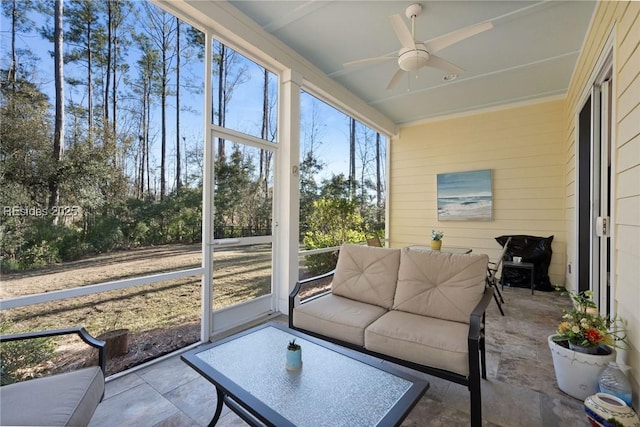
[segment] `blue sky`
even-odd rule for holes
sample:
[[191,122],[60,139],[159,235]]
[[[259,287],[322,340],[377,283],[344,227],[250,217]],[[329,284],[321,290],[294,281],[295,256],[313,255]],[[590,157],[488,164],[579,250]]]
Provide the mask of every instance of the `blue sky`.
[[[323,102],[316,100],[316,105],[319,114],[318,137],[319,144],[315,152],[322,160],[326,167],[322,178],[327,178],[333,173],[348,173],[349,147],[349,124],[348,117]],[[202,146],[203,134],[202,114],[204,99],[202,91],[189,91],[186,86],[203,87],[202,81],[204,70],[202,62],[195,60],[190,63],[183,62],[181,92],[181,137],[185,138],[188,151]],[[262,113],[261,97],[263,80],[260,68],[247,60],[249,80],[237,87],[230,102],[226,125],[237,130],[259,136],[260,120]],[[37,86],[49,96],[52,103],[54,98],[53,61],[50,53],[53,49],[52,44],[41,37],[37,31],[18,34],[17,41],[18,48],[29,47],[39,59],[34,74]],[[172,171],[175,167],[174,157],[176,133],[175,126],[175,96],[169,96],[167,109],[168,169]],[[6,69],[8,65],[10,44],[9,22],[3,15],[0,20],[1,67]],[[159,165],[160,110],[156,104],[152,114],[152,119],[155,123],[152,135],[154,142],[152,147],[156,165]],[[66,84],[66,101],[86,102],[86,87],[80,86],[75,89]],[[304,127],[310,114],[310,101],[308,96],[303,95],[301,134],[302,141],[307,133]],[[66,64],[65,75],[83,78],[87,73],[79,64]],[[139,55],[137,48],[131,47],[127,53],[127,61],[133,71]],[[50,19],[34,12],[30,16],[36,23],[35,27],[40,28]],[[183,23],[182,30],[184,35],[187,24]],[[168,182],[172,182],[173,178],[168,178]],[[174,89],[176,81],[172,81]],[[127,101],[123,97],[122,104]],[[183,40],[183,47],[187,44]]]

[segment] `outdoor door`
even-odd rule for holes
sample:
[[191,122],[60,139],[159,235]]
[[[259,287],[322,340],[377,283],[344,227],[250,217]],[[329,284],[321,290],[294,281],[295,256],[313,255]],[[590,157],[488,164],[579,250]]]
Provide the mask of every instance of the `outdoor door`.
[[256,138],[234,134],[223,135],[219,130],[212,139],[217,142],[224,140],[226,154],[224,159],[219,158],[214,160],[213,207],[213,240],[210,246],[212,259],[211,276],[213,317],[212,321],[214,334],[256,319],[273,311],[272,270],[273,235],[272,231],[273,205],[273,175],[274,147]]
[[611,110],[612,106],[611,85],[611,72],[608,68],[595,83],[579,115],[578,137],[578,239],[577,270],[579,291],[592,290],[600,311],[605,314],[609,314],[611,301],[610,278],[611,250],[610,240],[611,234],[610,204],[611,172]]

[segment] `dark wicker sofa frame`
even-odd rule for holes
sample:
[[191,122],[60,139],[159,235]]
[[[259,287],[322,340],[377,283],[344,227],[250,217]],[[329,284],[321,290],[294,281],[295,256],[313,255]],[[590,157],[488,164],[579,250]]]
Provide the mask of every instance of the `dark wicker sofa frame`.
[[[374,352],[360,346],[294,326],[294,311],[300,290],[305,286],[321,280],[334,276],[335,269],[327,273],[298,281],[289,296],[289,327],[315,337],[385,360],[422,372],[459,384],[467,386],[470,393],[470,407],[471,427],[481,426],[482,422],[481,391],[481,378],[486,380],[485,332],[485,312],[494,294],[493,288],[487,286],[481,299],[472,312],[469,321],[468,345],[469,361],[469,375],[465,376],[452,372],[419,364],[380,353]],[[328,290],[319,294],[314,295],[298,303],[303,304],[332,292]]]

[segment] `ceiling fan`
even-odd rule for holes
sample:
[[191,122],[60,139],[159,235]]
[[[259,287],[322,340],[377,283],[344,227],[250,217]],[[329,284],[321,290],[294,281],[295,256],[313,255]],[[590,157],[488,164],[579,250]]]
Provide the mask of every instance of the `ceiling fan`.
[[393,59],[397,60],[399,68],[388,83],[387,90],[393,89],[405,72],[416,71],[424,67],[431,67],[441,69],[457,75],[463,72],[462,68],[435,55],[435,53],[451,45],[482,32],[493,28],[493,23],[485,22],[460,29],[424,42],[415,41],[415,20],[422,12],[422,6],[416,3],[408,6],[405,11],[405,15],[411,20],[411,31],[407,28],[400,14],[390,16],[392,26],[402,46],[396,56],[386,56],[363,59],[345,63],[344,66],[351,66],[385,61]]

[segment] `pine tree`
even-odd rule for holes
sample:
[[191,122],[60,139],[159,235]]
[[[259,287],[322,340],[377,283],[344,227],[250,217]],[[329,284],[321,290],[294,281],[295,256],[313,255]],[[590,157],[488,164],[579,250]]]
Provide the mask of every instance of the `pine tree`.
[[350,137],[349,142],[350,146],[349,153],[349,183],[351,201],[355,198],[356,192],[356,155],[355,151],[356,147],[356,134],[355,130],[356,124],[355,119],[349,116],[349,121],[350,131],[349,133]]
[[180,20],[176,16],[176,69],[175,67],[176,73],[176,188],[180,189],[182,187],[181,168],[180,134],[180,73],[181,63],[180,40]]
[[95,99],[94,88],[94,68],[104,48],[105,40],[104,27],[102,23],[103,3],[90,0],[71,0],[69,4],[68,15],[69,28],[66,39],[66,46],[70,46],[64,62],[78,62],[86,69],[86,75],[82,78],[69,78],[68,81],[72,86],[85,85],[87,89],[87,139],[89,146],[93,146],[95,137],[94,122],[94,103]]
[[[55,84],[55,119],[52,157],[54,164],[54,168],[57,169],[62,159],[64,143],[64,72],[63,49],[64,42],[63,29],[63,17],[64,11],[63,4],[63,0],[55,0],[54,7],[54,62]],[[53,173],[49,179],[49,188],[50,192],[49,209],[58,205],[60,200],[60,189],[57,173]],[[58,217],[54,215],[53,220],[55,224]]]
[[161,123],[161,155],[160,178],[160,201],[164,200],[167,193],[166,177],[167,149],[167,98],[169,94],[169,75],[175,54],[170,52],[175,42],[176,30],[173,18],[167,13],[161,10],[149,3],[144,3],[144,8],[146,13],[147,23],[144,27],[151,43],[158,52],[160,57],[160,76],[157,80],[160,99]]
[[6,0],[2,2],[3,14],[9,18],[11,22],[11,61],[7,73],[7,80],[12,86],[12,90],[15,90],[15,84],[19,78],[18,73],[19,68],[18,51],[16,44],[16,36],[19,31],[30,31],[34,24],[32,20],[28,17],[29,11],[33,9],[33,4],[32,0]]

